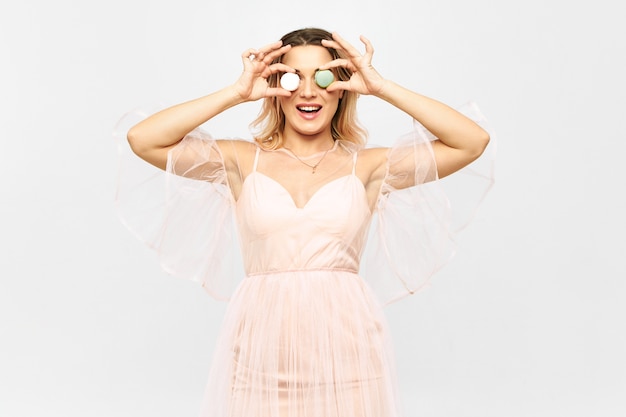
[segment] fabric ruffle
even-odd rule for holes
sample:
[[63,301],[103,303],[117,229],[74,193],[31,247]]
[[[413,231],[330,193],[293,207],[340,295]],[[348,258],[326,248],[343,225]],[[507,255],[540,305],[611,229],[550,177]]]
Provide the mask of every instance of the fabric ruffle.
[[[234,203],[227,182],[227,178],[222,159],[215,141],[211,136],[199,129],[192,131],[169,154],[166,172],[139,159],[131,150],[125,136],[130,128],[156,111],[136,110],[126,114],[117,124],[114,133],[118,146],[120,161],[116,197],[116,207],[123,224],[138,238],[156,252],[162,268],[171,275],[198,282],[216,299],[227,301],[244,275],[236,226]],[[190,177],[204,179],[199,181]]]
[[472,220],[477,210],[494,183],[495,155],[495,135],[475,103],[470,102],[458,110],[490,133],[491,141],[481,157],[459,171],[443,179],[437,179],[436,166],[431,142],[438,138],[415,120],[413,131],[397,139],[389,151],[386,177],[380,193],[370,229],[368,241],[362,257],[360,273],[373,288],[383,304],[389,304],[425,288],[433,275],[449,262],[455,253],[457,236]]

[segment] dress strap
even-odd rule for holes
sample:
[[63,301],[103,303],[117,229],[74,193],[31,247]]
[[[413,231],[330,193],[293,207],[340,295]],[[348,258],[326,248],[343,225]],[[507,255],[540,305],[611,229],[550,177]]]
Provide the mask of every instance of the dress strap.
[[260,147],[257,146],[254,160],[253,165],[253,172],[256,172],[257,168],[259,155],[260,151]]
[[355,151],[353,155],[353,160],[352,175],[355,175],[356,170],[356,166],[358,154],[359,153]]

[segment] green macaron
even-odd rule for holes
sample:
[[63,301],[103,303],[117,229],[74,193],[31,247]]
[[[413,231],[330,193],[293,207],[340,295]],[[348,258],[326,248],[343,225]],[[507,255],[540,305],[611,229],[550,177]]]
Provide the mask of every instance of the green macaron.
[[327,88],[334,80],[334,76],[331,70],[317,70],[315,74],[315,81],[318,86],[322,88]]

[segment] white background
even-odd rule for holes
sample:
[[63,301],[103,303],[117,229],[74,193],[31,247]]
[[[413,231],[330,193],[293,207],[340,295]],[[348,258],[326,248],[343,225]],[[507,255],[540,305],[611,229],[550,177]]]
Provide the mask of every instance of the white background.
[[[624,193],[625,33],[616,2],[454,0],[252,1],[40,1],[3,2],[0,8],[0,181],[0,416],[127,417],[196,416],[224,304],[215,303],[195,284],[169,277],[159,270],[155,257],[126,231],[117,219],[113,203],[117,162],[111,131],[120,115],[138,105],[171,104],[203,95],[233,82],[241,71],[240,52],[272,42],[293,29],[314,25],[337,31],[357,46],[359,33],[370,37],[376,49],[374,64],[381,74],[410,88],[456,106],[475,99],[496,129],[498,140],[497,183],[474,224],[462,237],[460,255],[435,279],[432,288],[387,309],[395,340],[405,415],[425,417],[626,416],[626,314]],[[410,119],[386,104],[364,96],[360,102],[360,118],[369,129],[372,143],[386,144],[412,127]],[[210,122],[207,128],[217,137],[249,137],[247,125],[257,113],[259,102],[236,108]]]

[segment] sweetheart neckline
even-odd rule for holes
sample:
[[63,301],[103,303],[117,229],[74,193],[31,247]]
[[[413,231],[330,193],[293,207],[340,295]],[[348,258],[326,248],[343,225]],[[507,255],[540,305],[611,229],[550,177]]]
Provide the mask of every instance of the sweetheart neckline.
[[[361,180],[353,173],[347,174],[334,179],[324,184],[314,192],[305,204],[301,207],[298,206],[290,192],[277,180],[259,171],[253,171],[245,178],[242,184],[242,192],[245,188],[249,178],[256,174],[268,179],[283,191],[288,197],[293,207],[298,210],[305,210],[309,205],[322,190],[328,186],[341,180],[344,180],[352,178],[358,182],[360,190],[364,193],[365,198],[365,187]],[[366,197],[364,203],[365,204],[369,213],[371,213]],[[239,200],[241,197],[240,193]]]

